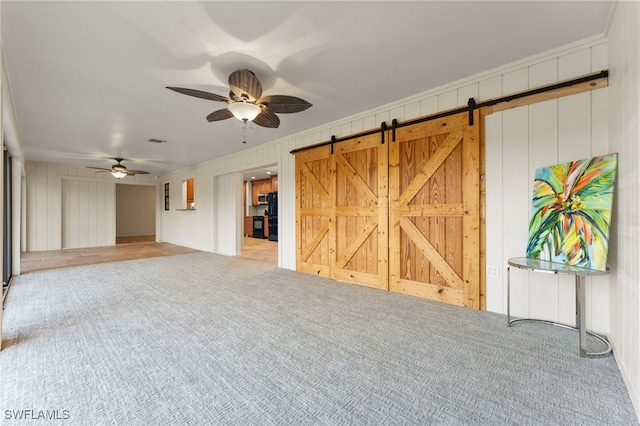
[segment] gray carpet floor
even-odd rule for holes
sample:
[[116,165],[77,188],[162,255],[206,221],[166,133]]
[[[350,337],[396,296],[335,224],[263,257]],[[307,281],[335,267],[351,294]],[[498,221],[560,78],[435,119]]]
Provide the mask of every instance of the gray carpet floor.
[[[128,425],[371,425],[465,425],[634,425],[638,422],[614,358],[582,359],[577,354],[577,333],[569,330],[537,324],[522,324],[508,329],[504,315],[479,312],[279,269],[262,263],[204,253],[67,268],[18,276],[8,295],[4,316],[5,349],[0,353],[0,420],[1,424]],[[50,422],[37,417],[58,416]]]

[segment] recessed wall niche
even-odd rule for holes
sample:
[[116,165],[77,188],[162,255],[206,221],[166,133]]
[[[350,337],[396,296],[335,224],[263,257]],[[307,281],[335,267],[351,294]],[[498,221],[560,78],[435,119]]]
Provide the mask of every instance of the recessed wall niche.
[[190,178],[183,181],[182,186],[182,208],[184,209],[195,210],[195,178]]

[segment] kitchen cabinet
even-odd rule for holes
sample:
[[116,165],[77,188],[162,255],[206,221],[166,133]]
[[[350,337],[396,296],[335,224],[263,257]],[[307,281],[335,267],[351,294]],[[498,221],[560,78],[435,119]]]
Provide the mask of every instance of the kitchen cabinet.
[[253,235],[253,217],[251,216],[245,216],[244,219],[244,235],[247,237],[252,237]]
[[264,179],[252,181],[252,196],[251,205],[255,206],[258,205],[258,194],[266,194],[273,191],[272,186],[272,178],[267,178],[269,179]]
[[189,205],[195,201],[194,192],[194,180],[195,179],[191,178],[186,181],[186,193],[187,193],[186,197],[187,205],[187,209]]

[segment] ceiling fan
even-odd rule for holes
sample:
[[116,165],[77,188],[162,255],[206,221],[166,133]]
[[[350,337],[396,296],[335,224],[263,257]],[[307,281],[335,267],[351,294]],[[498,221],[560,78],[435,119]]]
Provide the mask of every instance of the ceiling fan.
[[125,160],[121,158],[113,158],[118,163],[114,165],[109,169],[105,168],[93,167],[89,167],[87,168],[98,170],[98,173],[103,172],[110,172],[115,178],[120,179],[130,175],[143,174],[148,174],[150,173],[145,171],[139,170],[130,170],[120,163]]
[[281,122],[276,113],[294,113],[304,111],[313,105],[300,98],[284,95],[274,95],[262,97],[262,85],[253,72],[247,69],[231,72],[228,81],[230,88],[229,97],[203,91],[178,87],[166,87],[169,89],[187,95],[228,104],[227,108],[221,109],[213,112],[206,117],[209,122],[218,121],[234,117],[246,123],[251,121],[260,126],[270,128],[277,128]]

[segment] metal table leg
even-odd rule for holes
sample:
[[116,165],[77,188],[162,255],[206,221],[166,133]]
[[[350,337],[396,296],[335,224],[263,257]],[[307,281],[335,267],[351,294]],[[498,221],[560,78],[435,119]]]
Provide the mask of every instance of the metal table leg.
[[511,325],[510,306],[510,266],[507,266],[507,315],[508,327],[512,326]]
[[[600,335],[586,330],[585,305],[586,296],[585,295],[586,291],[582,275],[575,275],[576,295],[576,328],[579,334],[579,343],[580,357],[597,358],[607,356],[612,353],[612,348],[606,337]],[[607,349],[600,352],[587,352],[586,345],[586,340],[587,334],[595,338],[605,345]]]
[[[612,354],[612,348],[606,337],[600,335],[586,330],[585,305],[585,287],[582,275],[575,275],[576,297],[576,327],[571,326],[551,321],[545,320],[526,318],[521,318],[511,319],[510,310],[510,268],[508,265],[507,270],[507,322],[508,327],[516,323],[523,322],[529,322],[542,323],[561,327],[577,331],[579,335],[579,351],[580,357],[593,358],[605,357]],[[607,347],[605,350],[600,352],[587,352],[586,345],[587,335],[595,338]]]

